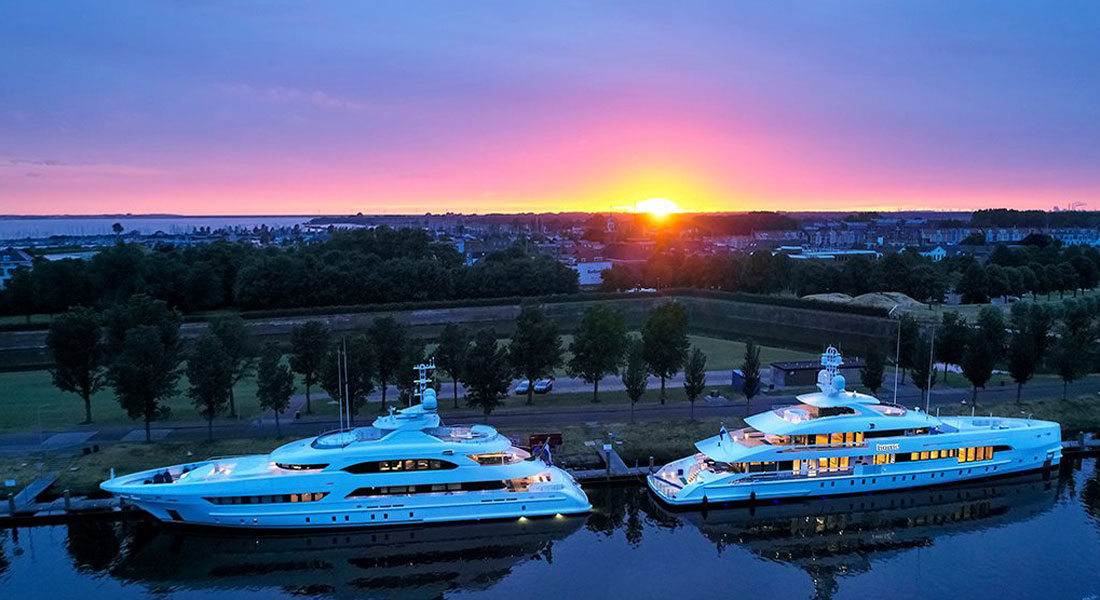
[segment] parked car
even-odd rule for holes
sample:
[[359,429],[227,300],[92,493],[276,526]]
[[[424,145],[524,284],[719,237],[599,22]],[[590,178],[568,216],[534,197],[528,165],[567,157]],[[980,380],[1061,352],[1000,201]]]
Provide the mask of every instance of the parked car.
[[554,377],[538,379],[533,386],[534,393],[539,394],[549,393],[553,389],[554,381]]
[[530,388],[530,383],[528,379],[524,379],[517,384],[514,389],[514,394],[519,395],[527,395]]

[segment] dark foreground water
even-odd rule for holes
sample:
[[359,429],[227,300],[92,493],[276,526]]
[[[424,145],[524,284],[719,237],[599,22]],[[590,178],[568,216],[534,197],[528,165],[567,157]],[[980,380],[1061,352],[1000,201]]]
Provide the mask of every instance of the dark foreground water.
[[985,598],[1001,600],[1043,598],[1100,598],[1100,481],[1094,460],[1085,460],[1046,480],[1039,476],[964,487],[696,513],[666,513],[651,500],[643,486],[589,489],[596,511],[583,517],[292,536],[234,535],[173,530],[143,519],[87,520],[65,525],[0,531],[0,598],[20,599],[167,598],[545,598],[576,600],[584,598],[862,598]]

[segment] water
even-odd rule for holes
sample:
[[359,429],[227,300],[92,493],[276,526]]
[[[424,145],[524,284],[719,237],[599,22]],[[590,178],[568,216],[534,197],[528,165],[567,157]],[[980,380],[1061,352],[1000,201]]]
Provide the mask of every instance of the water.
[[115,222],[122,224],[126,232],[137,231],[142,234],[150,234],[160,231],[170,234],[189,233],[198,227],[209,227],[213,229],[243,227],[251,228],[265,224],[270,227],[289,227],[307,222],[311,217],[295,216],[226,216],[204,217],[178,216],[116,216],[106,217],[0,218],[0,240],[10,240],[32,238],[43,238],[55,235],[84,236],[108,235],[113,233],[112,227]]
[[295,536],[247,535],[172,530],[145,519],[89,519],[66,525],[0,531],[0,597],[21,599],[110,598],[485,598],[862,598],[1082,599],[1100,597],[1100,477],[1094,460],[1086,460],[1047,480],[1038,475],[964,487],[736,509],[671,514],[658,507],[641,486],[590,489],[595,510],[588,516]]

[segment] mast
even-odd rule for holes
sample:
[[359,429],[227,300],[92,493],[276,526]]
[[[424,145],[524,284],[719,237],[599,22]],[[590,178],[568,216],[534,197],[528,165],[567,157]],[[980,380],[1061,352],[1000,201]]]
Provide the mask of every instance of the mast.
[[341,366],[343,361],[342,357],[344,349],[343,345],[338,348],[338,367],[337,371],[338,381],[338,430],[344,430],[343,400],[343,389],[344,385],[343,378],[343,374]]

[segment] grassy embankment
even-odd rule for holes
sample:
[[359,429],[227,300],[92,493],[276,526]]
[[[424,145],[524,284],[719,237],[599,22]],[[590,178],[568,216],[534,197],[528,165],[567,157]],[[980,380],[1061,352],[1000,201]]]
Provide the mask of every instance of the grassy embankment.
[[[62,475],[52,492],[58,494],[67,488],[75,495],[96,493],[99,482],[106,478],[112,466],[119,474],[214,456],[267,452],[293,437],[265,438],[171,441],[150,444],[134,443],[105,445],[101,452],[89,455],[50,453],[18,458],[0,457],[0,479],[16,479],[22,486],[42,473],[56,471]],[[615,447],[628,464],[647,464],[649,455],[659,464],[692,453],[694,441],[716,434],[722,423],[730,429],[743,426],[739,418],[707,418],[706,419],[653,422],[589,424],[551,428],[563,432],[564,448],[554,456],[560,464],[597,467],[598,460],[593,449],[584,444],[590,440],[604,441],[610,431],[620,443]],[[1032,400],[977,407],[976,414],[1053,420],[1061,423],[1066,437],[1082,430],[1100,429],[1100,402],[1089,396],[1077,396],[1066,399]],[[501,427],[502,432],[522,442],[531,433],[546,431],[545,426]],[[940,415],[971,414],[970,407],[940,406]]]
[[[76,428],[84,418],[83,405],[78,395],[62,392],[53,386],[49,371],[0,372],[0,432],[56,431]],[[743,359],[744,343],[702,336],[691,336],[691,341],[708,355],[708,370],[729,370],[737,367]],[[131,425],[139,429],[141,421],[131,421],[108,388],[96,394],[92,399],[94,426]],[[172,411],[171,417],[162,426],[203,423],[202,419],[186,395],[188,384],[184,376],[177,388],[178,394],[167,402]],[[255,397],[256,383],[253,377],[242,379],[235,389],[235,400],[241,420],[255,419],[263,414]],[[535,407],[550,409],[562,406],[582,406],[590,403],[591,394],[577,392],[537,396]],[[797,351],[762,346],[761,359],[763,366],[774,360],[813,359],[813,355]],[[322,398],[314,404],[314,411],[322,415],[336,414],[337,406]],[[613,404],[629,402],[624,393],[618,392],[602,392],[601,403]],[[442,385],[441,404],[445,411],[450,405],[450,382],[445,380]],[[513,396],[507,400],[505,409],[524,406],[525,398]],[[670,401],[684,401],[682,390],[672,389],[667,396]],[[658,393],[650,389],[641,402],[658,402]],[[728,386],[728,378],[712,382],[713,387]],[[299,380],[296,393],[304,393],[304,387]],[[563,345],[567,347],[571,340],[570,336],[564,336]],[[316,385],[313,391],[315,395],[324,395]],[[217,422],[225,422],[228,416],[221,416]],[[370,414],[374,408],[368,408],[364,414]]]
[[[108,477],[112,467],[120,474],[202,459],[206,457],[267,452],[294,438],[284,436],[263,438],[204,440],[152,443],[124,443],[107,445],[98,453],[83,455],[48,453],[27,457],[0,457],[0,479],[15,479],[20,487],[46,472],[58,472],[61,477],[49,493],[59,495],[67,489],[74,495],[99,494],[98,484]],[[731,429],[742,425],[738,419],[702,419],[697,421],[651,422],[628,424],[577,425],[561,428],[565,448],[554,456],[556,462],[567,465],[598,466],[598,459],[594,450],[583,443],[589,440],[605,440],[609,431],[622,443],[615,446],[628,464],[647,464],[649,456],[654,456],[658,464],[693,453],[693,441],[716,434],[722,423]],[[530,433],[545,431],[541,426],[520,428],[502,428],[502,432],[523,443]]]

